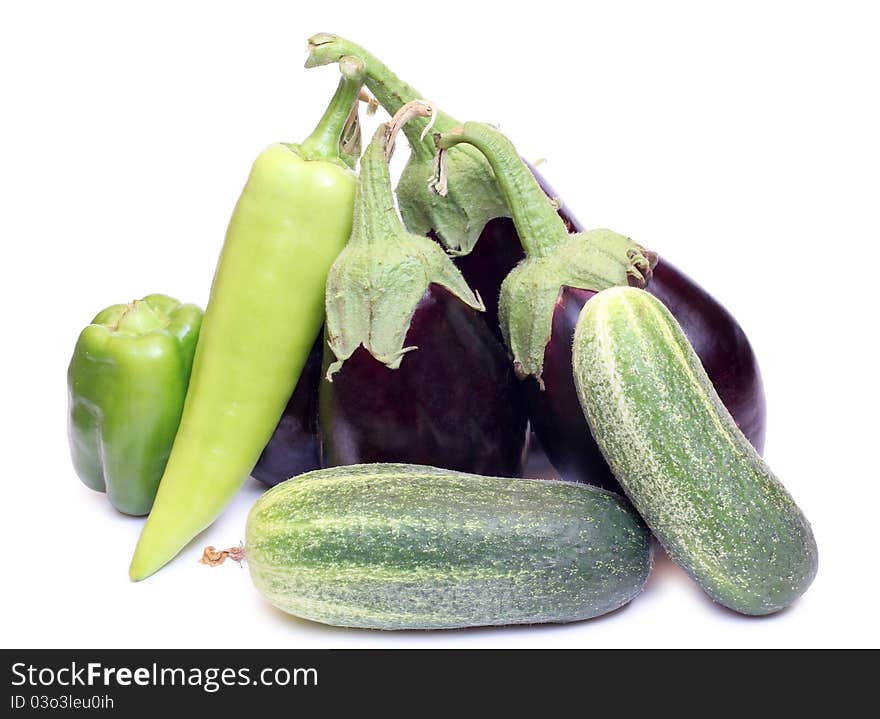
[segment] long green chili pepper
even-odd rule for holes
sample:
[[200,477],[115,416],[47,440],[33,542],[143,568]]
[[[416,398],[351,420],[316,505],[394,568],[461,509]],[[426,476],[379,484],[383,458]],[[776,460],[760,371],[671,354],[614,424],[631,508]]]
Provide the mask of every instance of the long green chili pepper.
[[323,322],[325,281],[328,269],[349,238],[357,179],[339,144],[352,138],[343,135],[363,80],[364,64],[354,58],[339,63],[343,77],[329,107],[313,133],[301,145],[273,144],[258,156],[230,221],[202,325],[180,426],[150,515],[144,527],[130,567],[131,580],[145,579],[167,563],[196,535],[213,522],[244,483],[277,424]]

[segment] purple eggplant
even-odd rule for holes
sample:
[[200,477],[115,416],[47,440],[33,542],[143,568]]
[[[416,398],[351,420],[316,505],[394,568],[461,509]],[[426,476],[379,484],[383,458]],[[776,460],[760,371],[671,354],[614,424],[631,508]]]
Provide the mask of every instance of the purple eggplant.
[[[454,261],[473,290],[479,294],[486,306],[485,319],[500,338],[500,328],[498,322],[498,303],[501,284],[510,271],[525,257],[513,220],[509,217],[497,217],[488,221],[482,230],[473,248],[468,254],[456,256]],[[563,204],[557,212],[570,231],[579,231],[582,226]],[[558,201],[558,197],[547,181],[534,167],[524,160],[546,195]],[[428,235],[440,241],[433,230]]]
[[507,352],[488,330],[481,314],[440,285],[431,284],[416,306],[404,343],[419,350],[408,354],[398,369],[390,369],[360,346],[334,375],[332,383],[321,384],[320,407],[323,466],[332,466],[374,462],[395,462],[432,465],[480,474],[515,476],[522,474],[526,422]]
[[527,410],[532,426],[551,462],[563,478],[620,490],[590,433],[575,390],[572,372],[571,349],[575,325],[584,303],[599,290],[620,283],[644,288],[663,302],[681,324],[725,404],[740,428],[760,453],[763,449],[766,411],[762,381],[754,353],[744,333],[731,314],[682,271],[626,238],[608,230],[581,231],[575,220],[570,225],[561,220],[539,184],[515,152],[512,144],[493,127],[469,122],[464,127],[436,138],[440,150],[435,187],[442,194],[455,178],[444,164],[444,152],[460,143],[468,143],[484,152],[506,197],[527,258],[503,281],[498,318],[519,376],[524,379]]
[[[498,338],[501,337],[498,322],[498,302],[501,283],[506,276],[524,257],[512,220],[506,217],[492,218],[485,226],[473,250],[468,254],[455,257],[454,262],[469,285],[483,300],[486,310],[483,317]],[[431,231],[427,235],[439,243],[443,244],[435,232]]]
[[[685,330],[723,402],[747,438],[760,453],[764,447],[766,407],[762,381],[755,355],[741,327],[725,308],[676,267],[660,258],[644,288],[667,306]],[[596,292],[564,286],[553,313],[551,338],[544,351],[543,392],[534,376],[525,380],[526,406],[533,428],[552,464],[563,477],[577,481],[587,481],[613,490],[617,488],[615,480],[590,432],[576,393],[572,372],[571,349],[575,326],[582,307]]]
[[327,281],[325,375],[319,389],[319,420],[322,466],[330,466],[369,462],[397,462],[425,464],[476,473],[515,476],[521,473],[525,454],[527,422],[517,382],[505,350],[482,317],[483,307],[445,251],[429,238],[407,232],[395,211],[387,162],[392,139],[388,126],[382,125],[363,154],[351,239],[332,267]]
[[[424,135],[427,119],[412,118],[403,128],[413,152],[402,174],[397,190],[401,214],[409,230],[429,235],[449,250],[469,285],[479,293],[486,306],[486,318],[495,328],[500,284],[525,255],[513,219],[505,195],[511,193],[498,185],[493,169],[480,152],[465,144],[447,150],[445,160],[449,175],[453,178],[445,198],[439,198],[427,188],[435,170],[433,138]],[[743,430],[759,451],[763,448],[765,409],[762,384],[755,357],[742,330],[728,312],[699,286],[665,260],[660,260],[650,279],[642,275],[641,282],[672,310],[692,341],[720,395]],[[553,463],[567,478],[602,483],[609,473],[588,433],[573,387],[570,366],[570,339],[580,306],[570,298],[581,291],[567,286],[564,295],[554,298],[553,334],[547,345],[548,366],[543,373],[544,392],[538,395],[539,383],[533,378],[525,388],[532,422]],[[336,62],[348,54],[363,60],[367,75],[365,83],[386,110],[394,115],[422,95],[366,50],[336,35],[322,34],[310,38],[307,68]],[[461,125],[443,112],[435,112],[431,118],[434,130],[445,133]],[[557,211],[570,234],[583,230],[580,224],[563,205]],[[546,195],[558,201],[558,197],[535,169],[528,166]],[[556,317],[557,310],[569,323]],[[638,281],[638,269],[630,276]],[[569,359],[557,362],[557,355]]]
[[320,468],[320,450],[317,425],[318,403],[318,392],[322,363],[322,341],[320,337],[313,346],[293,393],[278,424],[251,474],[256,479],[270,487],[297,475]]
[[645,289],[663,302],[684,328],[689,341],[697,353],[719,396],[742,432],[759,453],[764,451],[766,424],[766,404],[762,380],[756,356],[745,333],[731,313],[699,285],[674,265],[666,260],[660,258]]

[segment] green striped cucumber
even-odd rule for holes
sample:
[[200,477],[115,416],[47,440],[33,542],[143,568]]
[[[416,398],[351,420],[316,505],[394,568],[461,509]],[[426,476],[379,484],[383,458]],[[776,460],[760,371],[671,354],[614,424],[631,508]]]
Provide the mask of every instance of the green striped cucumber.
[[798,506],[735,424],[719,398],[680,326],[662,303],[643,290],[617,286],[598,293],[587,302],[578,320],[573,347],[573,365],[578,395],[595,440],[628,497],[675,562],[684,568],[714,600],[736,611],[752,615],[770,614],[788,605],[805,591],[817,572],[817,549],[811,528]]
[[250,574],[257,589],[276,607],[300,617],[332,625],[385,629],[433,629],[488,625],[575,621],[603,614],[626,604],[642,590],[651,568],[651,535],[623,497],[590,486],[554,481],[486,477],[416,465],[368,464],[317,470],[276,485],[254,504],[247,521],[245,551]]

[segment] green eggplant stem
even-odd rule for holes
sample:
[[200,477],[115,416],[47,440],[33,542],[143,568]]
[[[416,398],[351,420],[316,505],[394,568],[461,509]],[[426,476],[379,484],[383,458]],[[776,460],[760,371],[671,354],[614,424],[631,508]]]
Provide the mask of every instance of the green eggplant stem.
[[[453,173],[447,173],[447,151],[459,144],[469,145],[487,161],[527,257],[509,272],[501,285],[498,308],[499,325],[519,376],[533,375],[541,386],[545,350],[551,337],[554,315],[562,288],[567,287],[596,291],[619,284],[634,284],[644,287],[658,258],[625,236],[606,229],[570,233],[558,213],[558,205],[547,196],[510,141],[494,127],[483,123],[469,122],[450,131],[433,135],[438,153],[428,187],[439,196],[462,192],[460,183],[467,187],[468,176],[458,166]],[[452,182],[448,183],[446,174],[451,174]],[[449,164],[453,164],[454,156],[449,155]]]
[[386,158],[386,154],[390,138],[388,126],[377,130],[374,140],[368,144],[361,158],[360,174],[363,180],[359,185],[355,207],[355,218],[349,245],[355,247],[372,243],[385,244],[392,234],[404,231],[396,210],[392,190],[389,167]]
[[[308,39],[309,56],[304,66],[310,68],[339,62],[346,57],[355,57],[363,62],[365,70],[364,83],[388,113],[395,115],[405,104],[423,97],[421,93],[398,77],[384,64],[365,49],[339,36],[327,33],[320,33]],[[434,153],[434,147],[430,137],[423,137],[422,133],[427,123],[424,119],[418,118],[410,122],[403,128],[413,153],[421,159],[430,159]],[[460,123],[444,113],[437,113],[433,125],[439,131],[444,132],[455,127]]]
[[[461,123],[443,112],[437,111],[428,116],[415,114],[402,126],[412,151],[396,185],[397,205],[404,223],[409,230],[420,235],[430,235],[437,240],[453,255],[462,256],[471,252],[487,224],[494,219],[509,216],[507,206],[494,178],[490,164],[476,148],[465,146],[449,154],[449,166],[457,179],[454,188],[446,198],[438,198],[428,187],[434,168],[435,148],[431,137],[425,133],[429,127],[445,133]],[[425,96],[400,79],[385,65],[365,49],[337,35],[322,33],[309,38],[307,68],[340,62],[347,57],[358,57],[364,64],[366,86],[390,115],[397,116],[405,107]]]
[[558,206],[546,195],[533,174],[524,163],[513,144],[498,130],[484,123],[469,122],[444,133],[435,133],[434,140],[438,153],[435,179],[432,185],[440,194],[444,194],[446,180],[443,169],[446,152],[456,145],[463,143],[474,146],[485,156],[492,168],[506,202],[524,250],[530,258],[544,256],[567,240],[569,236],[568,229],[558,213]]
[[333,264],[328,275],[326,291],[326,343],[336,359],[328,367],[326,376],[329,381],[358,348],[362,347],[376,359],[393,370],[399,366],[405,354],[415,348],[403,346],[411,318],[431,283],[439,285],[479,312],[485,309],[441,246],[428,237],[408,232],[396,211],[387,159],[394,138],[389,125],[380,125],[362,155],[352,231],[348,244]]

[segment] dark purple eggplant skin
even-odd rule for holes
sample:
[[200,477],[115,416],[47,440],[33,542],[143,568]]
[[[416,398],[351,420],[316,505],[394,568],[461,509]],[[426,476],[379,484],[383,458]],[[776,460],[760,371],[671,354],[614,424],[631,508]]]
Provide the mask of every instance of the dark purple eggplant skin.
[[[762,380],[754,353],[741,327],[727,310],[691,279],[671,263],[660,258],[646,289],[663,302],[682,326],[722,400],[740,428],[759,453],[764,450],[766,406]],[[564,286],[553,312],[551,339],[545,350],[543,373],[544,390],[532,376],[524,381],[524,393],[531,423],[551,462],[563,479],[599,485],[616,492],[621,491],[592,436],[578,400],[573,378],[571,352],[574,331],[581,309],[595,292]]]
[[[329,381],[322,379],[319,394],[319,420],[322,467],[377,462],[396,462],[427,465],[479,474],[516,477],[521,475],[527,447],[526,420],[518,385],[506,352],[485,323],[481,315],[439,285],[431,284],[416,307],[404,344],[419,348],[406,354],[397,369],[389,369],[360,346]],[[333,357],[329,349],[325,353],[325,368]]]
[[490,220],[485,226],[473,250],[468,254],[454,258],[454,262],[473,291],[479,295],[485,306],[484,320],[488,323],[496,337],[500,339],[501,334],[498,322],[498,307],[501,282],[507,275],[525,256],[512,220],[506,216]]
[[[660,259],[646,288],[666,305],[682,326],[723,402],[744,434],[760,453],[765,448],[766,406],[762,380],[755,355],[742,328],[724,307],[688,276],[666,260]],[[564,479],[595,484],[617,491],[621,491],[592,436],[577,397],[572,373],[571,350],[575,326],[581,309],[594,292],[564,287],[554,311],[551,338],[544,355],[543,391],[534,378],[526,378],[522,388],[531,425],[552,464]],[[511,218],[496,218],[487,223],[473,251],[454,260],[472,289],[480,293],[486,307],[486,319],[498,333],[498,302],[501,283],[508,273],[525,256]],[[563,204],[558,211],[571,233],[585,228]],[[543,176],[531,165],[526,163],[548,197],[559,197]]]
[[720,398],[745,436],[761,455],[764,451],[766,431],[766,402],[761,374],[755,354],[745,333],[729,311],[692,279],[670,262],[660,260],[646,289],[666,306],[681,325],[713,383]]
[[[299,381],[278,425],[251,475],[268,486],[273,486],[294,476],[320,467],[320,441],[318,435],[318,390],[321,372],[321,347],[323,343],[319,341],[310,354]],[[455,263],[473,290],[479,293],[486,307],[483,317],[499,341],[501,337],[498,321],[498,302],[501,283],[512,268],[525,257],[512,220],[503,216],[487,223],[473,251],[468,255],[455,258]],[[539,172],[528,165],[549,197],[555,197],[554,191]],[[563,206],[559,212],[571,231],[578,223]],[[521,468],[508,474],[518,476],[521,472]],[[517,404],[521,407],[521,399],[517,397]]]
[[[485,226],[473,250],[467,255],[456,257],[454,261],[471,288],[480,295],[486,308],[484,317],[498,337],[501,336],[498,321],[498,307],[500,287],[502,282],[507,275],[525,256],[512,219],[507,216],[491,219]],[[557,198],[555,191],[541,174],[530,164],[525,162],[548,197]],[[580,226],[567,207],[561,206],[559,213],[571,232]],[[438,239],[432,234],[433,239]]]
[[320,467],[320,447],[317,424],[318,406],[318,392],[322,366],[322,354],[323,340],[319,337],[309,354],[297,384],[280,420],[251,474],[254,478],[271,487],[293,477]]

